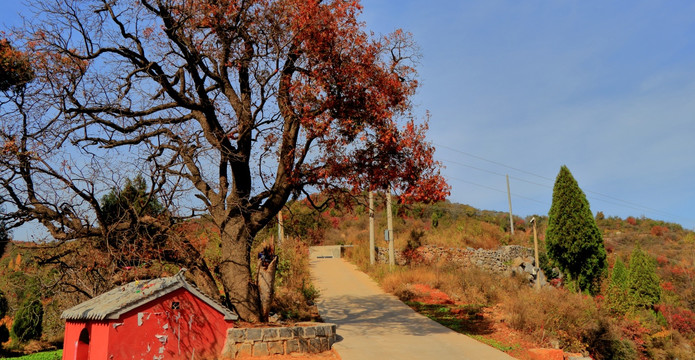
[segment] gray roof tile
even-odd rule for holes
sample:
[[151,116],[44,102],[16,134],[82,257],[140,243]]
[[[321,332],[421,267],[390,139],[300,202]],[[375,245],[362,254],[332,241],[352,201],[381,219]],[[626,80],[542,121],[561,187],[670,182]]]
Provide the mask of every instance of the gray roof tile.
[[69,320],[93,320],[118,319],[123,314],[149,302],[179,289],[184,288],[224,315],[225,320],[237,320],[238,316],[218,302],[204,294],[194,286],[185,281],[183,273],[179,271],[178,275],[156,279],[136,281],[120,286],[66,310],[62,313],[61,318]]

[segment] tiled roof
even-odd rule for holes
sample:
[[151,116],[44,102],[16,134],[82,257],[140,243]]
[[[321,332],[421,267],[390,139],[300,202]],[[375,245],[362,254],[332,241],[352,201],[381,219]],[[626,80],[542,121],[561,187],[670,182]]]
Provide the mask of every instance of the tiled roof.
[[116,319],[127,312],[149,302],[179,289],[184,288],[215,309],[224,315],[225,320],[237,320],[238,316],[218,302],[204,294],[194,286],[184,280],[183,273],[179,271],[178,275],[156,279],[135,281],[115,288],[109,291],[66,310],[62,313],[61,318],[69,320],[93,320]]

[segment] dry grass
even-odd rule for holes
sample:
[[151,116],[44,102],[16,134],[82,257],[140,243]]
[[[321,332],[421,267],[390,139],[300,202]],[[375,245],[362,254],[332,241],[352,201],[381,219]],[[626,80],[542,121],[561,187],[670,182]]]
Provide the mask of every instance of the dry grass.
[[279,258],[276,276],[276,286],[274,302],[272,307],[272,311],[281,315],[283,319],[297,321],[314,320],[317,316],[315,307],[313,303],[318,293],[313,286],[311,281],[308,254],[308,246],[303,242],[295,238],[288,237],[284,239],[284,242],[276,252]]
[[565,290],[548,287],[540,291],[530,288],[522,288],[516,295],[507,299],[503,305],[509,317],[508,322],[511,327],[532,335],[534,339],[540,343],[549,345],[552,340],[558,341],[563,349],[576,352],[586,350],[586,342],[594,338],[600,329],[600,314],[592,298],[581,294],[571,293]]

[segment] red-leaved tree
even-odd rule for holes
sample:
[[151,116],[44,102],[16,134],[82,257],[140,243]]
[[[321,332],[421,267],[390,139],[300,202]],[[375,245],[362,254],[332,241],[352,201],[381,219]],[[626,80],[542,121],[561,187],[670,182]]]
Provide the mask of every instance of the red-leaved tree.
[[[432,158],[434,149],[425,139],[426,125],[418,125],[410,118],[410,98],[417,87],[414,64],[418,54],[410,35],[400,30],[382,38],[369,35],[357,18],[361,8],[358,1],[275,0],[52,0],[35,2],[37,24],[24,29],[24,43],[37,75],[31,108],[19,102],[7,116],[14,115],[17,122],[2,127],[2,142],[15,146],[2,154],[3,198],[14,204],[13,225],[38,218],[57,240],[68,241],[100,236],[110,228],[98,203],[109,183],[135,170],[148,176],[152,183],[149,192],[174,213],[204,212],[219,230],[221,241],[218,273],[229,301],[244,320],[258,320],[259,308],[258,290],[251,277],[250,251],[254,236],[270,222],[289,198],[313,189],[355,193],[391,185],[404,201],[444,199],[449,190]],[[142,217],[139,221],[158,221]]]

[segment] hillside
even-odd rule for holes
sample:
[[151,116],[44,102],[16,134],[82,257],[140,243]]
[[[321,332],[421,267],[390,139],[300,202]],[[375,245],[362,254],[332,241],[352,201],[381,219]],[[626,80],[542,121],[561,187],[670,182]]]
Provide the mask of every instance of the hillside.
[[[695,234],[676,224],[644,218],[629,217],[624,219],[596,214],[596,221],[602,233],[608,254],[609,269],[604,278],[600,294],[594,297],[568,291],[561,286],[537,292],[518,279],[497,274],[490,274],[473,267],[464,267],[446,263],[414,261],[391,272],[386,265],[370,266],[368,258],[368,216],[364,204],[348,208],[330,208],[314,217],[305,204],[294,203],[287,217],[286,232],[299,236],[315,244],[349,244],[347,256],[394,294],[416,309],[448,326],[504,349],[517,358],[529,358],[526,349],[533,347],[559,347],[567,351],[580,352],[598,359],[693,359],[695,327],[695,285],[694,280]],[[480,210],[464,205],[445,202],[431,205],[394,206],[395,247],[400,250],[421,245],[435,245],[443,247],[496,249],[504,245],[533,246],[533,231],[529,225],[530,216],[525,218],[515,217],[515,235],[509,235],[508,213]],[[609,290],[613,264],[619,258],[627,265],[636,247],[647,254],[656,267],[661,295],[658,304],[649,308],[641,308],[618,302]],[[382,237],[386,224],[385,210],[382,205],[377,210],[375,219],[377,246],[387,246]],[[547,217],[536,215],[540,250],[544,254],[544,240]]]
[[[520,359],[530,359],[528,348],[557,348],[570,352],[583,353],[597,359],[691,359],[695,342],[695,234],[675,224],[643,218],[606,217],[600,212],[595,216],[608,252],[609,269],[603,280],[601,293],[594,297],[565,290],[558,279],[541,291],[534,291],[522,278],[487,272],[473,266],[463,266],[445,261],[424,261],[411,253],[410,264],[391,270],[384,264],[368,265],[368,212],[362,199],[356,199],[351,207],[330,206],[321,212],[312,209],[306,201],[292,202],[284,212],[284,229],[287,240],[279,250],[281,256],[276,286],[278,290],[274,308],[281,318],[289,321],[312,318],[312,301],[318,294],[309,279],[306,255],[308,245],[337,244],[353,245],[345,255],[379,282],[383,288],[399,297],[413,308],[443,324],[503,350]],[[62,309],[85,299],[85,294],[65,286],[66,274],[83,286],[107,287],[137,278],[144,278],[169,274],[178,270],[159,258],[153,258],[139,264],[124,266],[109,262],[98,249],[73,248],[68,244],[60,249],[25,243],[12,243],[0,260],[0,284],[9,304],[8,316],[1,321],[9,326],[25,297],[39,293],[44,308],[42,341],[27,348],[62,344],[62,321],[58,318]],[[531,217],[514,217],[515,234],[510,236],[508,213],[475,209],[466,205],[444,202],[431,205],[394,205],[395,248],[401,250],[427,245],[449,248],[493,250],[505,245],[533,246],[533,232],[529,224]],[[627,265],[637,246],[654,262],[659,281],[660,300],[654,307],[640,308],[618,301],[611,291],[610,281],[613,265],[618,258]],[[202,218],[181,225],[181,232],[204,257],[210,267],[214,269],[219,250],[215,233]],[[380,205],[375,216],[377,246],[386,246],[382,232],[386,227],[385,209]],[[272,224],[256,238],[255,249],[275,240],[278,224]],[[544,252],[544,240],[547,217],[536,215],[540,250]],[[20,350],[20,346],[6,343],[6,347]],[[112,274],[110,279],[98,278],[102,274]],[[383,204],[383,198],[377,198],[377,204]],[[541,256],[542,266],[548,260]]]

